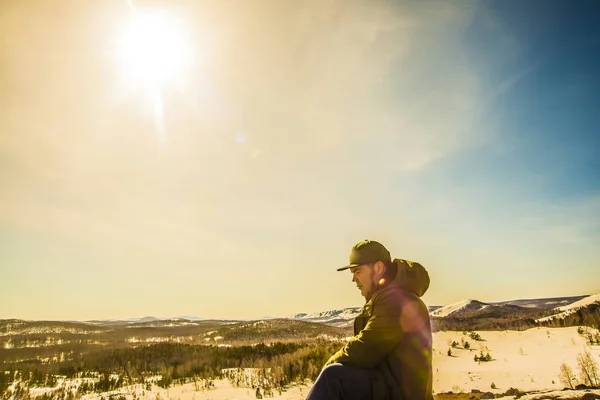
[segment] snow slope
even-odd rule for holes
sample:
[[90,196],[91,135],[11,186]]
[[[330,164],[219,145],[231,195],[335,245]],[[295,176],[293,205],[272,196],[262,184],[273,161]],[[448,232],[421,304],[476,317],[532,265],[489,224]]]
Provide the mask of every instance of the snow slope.
[[600,294],[595,294],[586,297],[578,301],[566,306],[558,307],[555,309],[562,312],[572,310],[576,310],[580,308],[585,307],[594,303],[599,302],[600,302]]
[[[451,391],[467,393],[474,389],[497,394],[502,393],[512,387],[526,391],[540,390],[559,391],[563,388],[559,378],[560,365],[566,362],[578,374],[577,355],[587,349],[595,360],[600,360],[600,346],[587,346],[585,338],[577,332],[577,327],[566,328],[534,328],[524,331],[482,331],[478,332],[485,341],[473,341],[461,332],[447,331],[434,333],[433,342],[433,385],[434,393]],[[143,391],[139,385],[135,388],[121,389],[128,399],[134,399],[132,393],[136,391],[136,399],[155,399],[157,394],[162,398],[187,400],[214,399],[251,399],[256,397],[253,389],[233,387],[227,379],[215,381],[215,388],[210,390],[197,390],[193,384],[177,385],[164,390],[153,385],[152,391]],[[274,400],[280,399],[299,400],[305,398],[312,385],[296,385],[281,394],[275,392]],[[452,340],[460,343],[462,339],[470,342],[472,349],[466,350],[460,346],[452,350],[452,357],[446,354]],[[474,361],[473,357],[481,351],[489,352],[494,361],[479,363]],[[101,394],[84,396],[89,400],[102,398]],[[522,399],[538,399],[535,394]],[[581,399],[581,391],[576,393]],[[560,392],[566,396],[571,393]],[[491,388],[493,383],[496,389]],[[564,398],[557,396],[552,398]]]
[[536,322],[544,322],[549,321],[555,319],[561,319],[566,317],[576,312],[580,309],[588,306],[595,303],[600,303],[600,294],[595,294],[586,297],[578,301],[573,303],[566,306],[559,307],[553,308],[557,313],[550,316],[544,317],[536,320]]
[[490,305],[478,301],[476,300],[468,299],[466,300],[462,300],[458,302],[439,308],[431,312],[430,315],[436,317],[446,317],[451,315],[460,311],[476,311],[484,308]]

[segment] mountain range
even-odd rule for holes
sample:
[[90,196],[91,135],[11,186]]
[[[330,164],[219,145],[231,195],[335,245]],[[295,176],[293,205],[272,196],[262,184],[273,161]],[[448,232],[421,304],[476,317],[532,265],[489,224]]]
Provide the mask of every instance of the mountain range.
[[[565,297],[511,300],[507,301],[485,302],[469,299],[443,306],[428,306],[432,321],[440,329],[464,329],[467,324],[470,328],[490,329],[524,328],[523,323],[529,326],[540,325],[565,325],[582,323],[591,318],[592,324],[600,325],[600,294]],[[183,316],[172,318],[146,316],[141,318],[76,321],[67,321],[74,324],[82,323],[98,327],[151,328],[166,327],[171,328],[214,323],[219,325],[246,322],[251,320],[210,319],[193,316]],[[321,324],[342,328],[350,328],[361,307],[349,307],[345,308],[309,313],[298,313],[282,318],[269,317],[255,319],[251,321],[290,320]]]
[[[312,313],[297,313],[286,318],[270,318],[247,320],[205,319],[194,317],[160,318],[150,316],[125,320],[79,321],[28,321],[16,319],[0,319],[0,348],[9,350],[0,353],[0,362],[17,362],[29,349],[34,348],[39,357],[55,357],[58,348],[66,352],[92,352],[102,347],[121,348],[135,347],[141,344],[170,343],[194,345],[235,346],[278,341],[345,340],[353,334],[353,320],[360,311],[359,306]],[[580,296],[545,299],[517,300],[487,303],[473,299],[465,300],[441,307],[429,307],[433,332],[445,331],[524,330],[535,327],[589,326],[600,329],[600,293],[589,296]]]
[[[430,315],[434,321],[447,319],[456,320],[476,320],[486,318],[516,320],[520,318],[533,318],[541,323],[570,315],[578,310],[600,305],[600,295],[582,295],[566,297],[531,299],[523,299],[494,302],[482,302],[471,298],[444,306],[428,306]],[[304,313],[294,314],[291,318],[343,327],[350,325],[361,308],[353,307],[314,313]]]

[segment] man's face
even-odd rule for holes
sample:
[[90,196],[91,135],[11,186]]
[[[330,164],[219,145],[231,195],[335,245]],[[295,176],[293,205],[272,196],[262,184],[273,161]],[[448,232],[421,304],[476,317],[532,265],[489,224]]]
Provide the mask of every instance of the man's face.
[[368,301],[377,288],[377,284],[373,264],[364,264],[359,266],[350,268],[353,277],[351,282],[355,282],[360,291],[362,296]]

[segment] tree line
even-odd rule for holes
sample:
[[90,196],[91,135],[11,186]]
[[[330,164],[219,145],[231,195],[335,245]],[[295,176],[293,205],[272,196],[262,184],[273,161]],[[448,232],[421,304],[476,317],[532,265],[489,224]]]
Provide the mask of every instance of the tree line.
[[447,317],[441,318],[432,317],[431,322],[433,331],[467,331],[504,330],[516,330],[520,331],[539,326],[533,318],[518,318],[520,317],[509,318],[505,317],[499,318]]
[[282,388],[291,383],[307,379],[314,380],[329,357],[342,346],[338,343],[323,341],[290,343],[277,342],[270,344],[263,343],[251,346],[220,347],[214,346],[165,343],[133,348],[111,349],[104,349],[59,363],[47,364],[31,361],[13,365],[14,369],[0,373],[0,391],[5,397],[7,388],[16,380],[26,382],[31,386],[54,386],[57,376],[63,376],[67,378],[94,378],[92,383],[82,385],[80,394],[87,392],[102,392],[137,383],[146,383],[149,376],[161,375],[158,386],[167,387],[176,383],[188,382],[192,379],[218,379],[223,377],[221,371],[225,369],[238,368],[258,368],[270,370],[269,383],[275,388]]

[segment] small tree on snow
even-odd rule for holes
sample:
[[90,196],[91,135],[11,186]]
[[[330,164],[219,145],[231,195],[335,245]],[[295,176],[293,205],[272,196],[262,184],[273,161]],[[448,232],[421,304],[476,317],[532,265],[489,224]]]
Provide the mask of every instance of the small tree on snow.
[[574,379],[575,381],[575,376],[572,369],[568,364],[564,363],[563,362],[560,366],[560,370],[559,377],[560,381],[565,387],[569,387],[570,389],[574,389],[573,384]]
[[477,362],[488,362],[493,360],[491,354],[490,356],[489,352],[484,355],[482,350],[481,352],[480,350],[480,356],[475,355],[474,357],[474,361]]
[[594,387],[598,386],[600,382],[599,375],[599,368],[597,363],[592,357],[588,350],[583,353],[578,354],[577,359],[581,378],[584,384]]

